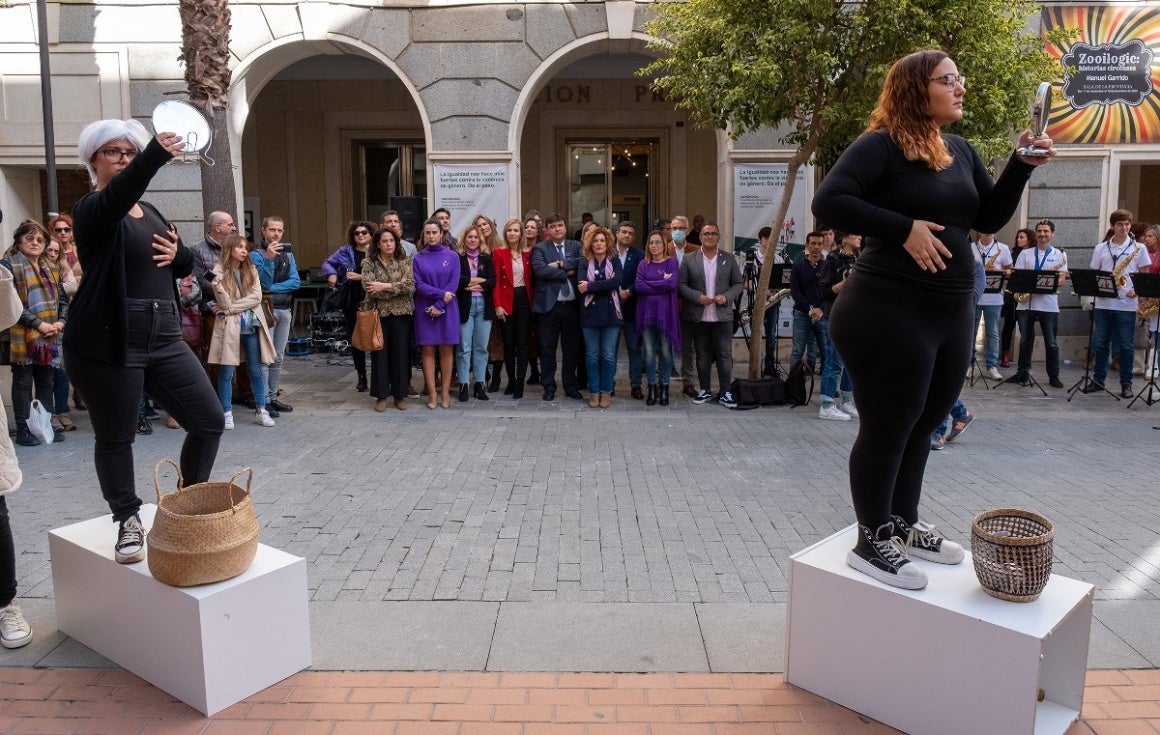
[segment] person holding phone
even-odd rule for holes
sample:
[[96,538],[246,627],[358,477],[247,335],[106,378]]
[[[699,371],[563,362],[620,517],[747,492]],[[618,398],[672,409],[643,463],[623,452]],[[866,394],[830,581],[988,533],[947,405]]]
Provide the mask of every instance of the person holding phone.
[[140,198],[158,171],[185,149],[181,136],[163,131],[152,138],[136,120],[104,120],[88,125],[80,135],[77,151],[95,189],[81,198],[72,209],[78,256],[85,274],[73,300],[63,334],[66,372],[88,405],[95,438],[94,461],[98,482],[118,529],[113,558],[120,563],[133,563],[145,558],[145,531],[137,514],[142,502],[136,494],[132,445],[136,435],[139,401],[143,388],[187,431],[179,462],[185,484],[206,482],[213,468],[224,424],[223,413],[207,374],[182,337],[176,282],[193,270],[193,255],[157,209]]
[[280,242],[286,229],[280,216],[270,216],[263,219],[261,227],[263,246],[250,252],[250,258],[257,269],[264,300],[270,304],[274,319],[272,334],[275,357],[272,363],[262,365],[263,382],[266,388],[266,408],[271,418],[277,418],[280,413],[293,411],[292,407],[278,399],[281,372],[292,323],[292,305],[294,292],[300,288],[301,281],[292,252],[292,244]]

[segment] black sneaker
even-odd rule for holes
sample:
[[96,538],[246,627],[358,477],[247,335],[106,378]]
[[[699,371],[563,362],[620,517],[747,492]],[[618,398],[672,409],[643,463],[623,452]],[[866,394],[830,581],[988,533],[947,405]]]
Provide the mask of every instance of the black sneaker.
[[1064,386],[1061,380],[1057,377],[1053,377],[1049,379],[1049,385],[1054,388],[1062,389]]
[[1125,399],[1133,398],[1133,391],[1131,383],[1126,383],[1121,385],[1121,389],[1120,396]]
[[115,559],[117,563],[126,564],[139,562],[145,558],[145,541],[146,533],[141,523],[139,516],[135,514],[120,523],[117,541],[115,547]]
[[[284,403],[276,398],[268,402],[267,407],[268,410],[273,409],[281,413],[289,413],[293,411],[292,406]],[[271,413],[272,417],[273,413]]]
[[713,395],[709,391],[701,389],[693,399],[693,404],[703,404],[713,400]]
[[868,526],[858,525],[858,543],[847,555],[847,565],[885,584],[906,589],[916,590],[924,588],[928,581],[926,573],[910,562],[904,545],[894,534],[894,524],[889,522],[872,531]]
[[945,442],[952,442],[968,428],[974,419],[973,413],[967,412],[961,420],[955,420],[945,437]]
[[1085,394],[1089,394],[1101,392],[1105,390],[1105,386],[1101,383],[1091,380],[1086,386],[1081,389],[1081,392]]
[[718,401],[722,406],[729,409],[733,409],[737,407],[737,404],[730,391],[725,391],[719,395]]
[[140,415],[136,429],[136,433],[144,435],[148,435],[153,433],[153,429],[149,418]]
[[918,558],[944,564],[957,564],[963,561],[965,554],[963,547],[941,536],[933,525],[919,521],[912,525],[908,524],[901,516],[892,516],[895,538],[901,541],[907,549],[909,554]]

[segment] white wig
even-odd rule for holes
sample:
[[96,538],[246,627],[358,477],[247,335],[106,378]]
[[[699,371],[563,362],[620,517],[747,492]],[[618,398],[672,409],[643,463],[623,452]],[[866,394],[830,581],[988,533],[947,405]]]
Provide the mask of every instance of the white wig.
[[107,119],[94,122],[85,127],[78,139],[78,157],[87,170],[91,183],[96,184],[96,173],[91,160],[101,148],[111,141],[125,140],[133,144],[139,152],[144,149],[152,137],[141,123],[136,120]]

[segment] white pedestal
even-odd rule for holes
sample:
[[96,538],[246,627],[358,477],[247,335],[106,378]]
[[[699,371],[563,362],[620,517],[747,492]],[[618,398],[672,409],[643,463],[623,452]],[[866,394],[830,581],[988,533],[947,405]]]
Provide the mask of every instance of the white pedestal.
[[[1093,586],[1053,574],[1038,601],[1020,604],[998,600],[986,594],[975,578],[970,553],[962,564],[950,566],[915,560],[931,577],[927,589],[911,592],[882,584],[846,566],[846,554],[856,543],[855,525],[791,556],[787,624],[787,681],[912,735],[1061,735],[1078,719],[1081,710],[1091,621]],[[1044,701],[1037,701],[1039,690],[1044,690]]]
[[[132,565],[117,564],[112,557],[117,528],[109,515],[50,531],[49,544],[59,630],[205,714],[213,714],[311,665],[306,560],[260,544],[254,562],[244,574],[223,582],[187,588],[170,587],[151,578],[146,560]],[[146,528],[151,527],[156,506],[148,503],[139,513]]]

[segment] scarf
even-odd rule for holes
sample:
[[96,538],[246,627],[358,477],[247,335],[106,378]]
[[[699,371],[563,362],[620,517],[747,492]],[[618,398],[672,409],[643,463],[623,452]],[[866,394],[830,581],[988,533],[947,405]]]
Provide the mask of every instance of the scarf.
[[[58,318],[59,275],[55,277],[50,266],[43,264],[32,264],[23,253],[17,252],[11,258],[14,285],[26,310],[44,322],[55,322]],[[9,329],[11,364],[24,366],[33,365],[58,367],[60,363],[60,347],[55,338],[45,339],[36,328],[27,328],[18,323]]]
[[[610,292],[615,312],[618,319],[623,319],[621,311],[619,296],[619,289],[614,289]],[[611,279],[615,272],[610,258],[605,258],[604,262],[603,273],[605,279]],[[587,281],[590,283],[595,280],[597,266],[595,260],[588,260]],[[584,307],[590,306],[595,299],[595,294],[588,292],[584,298]]]

